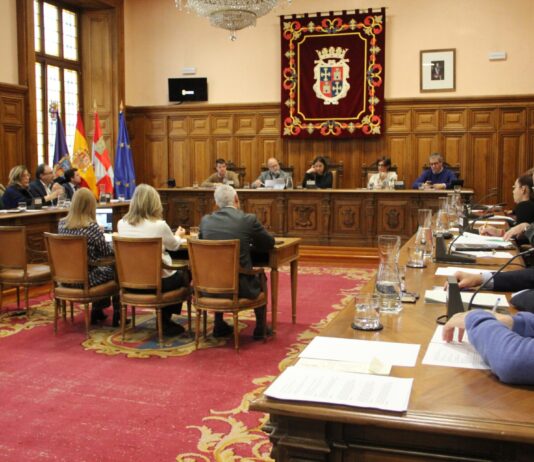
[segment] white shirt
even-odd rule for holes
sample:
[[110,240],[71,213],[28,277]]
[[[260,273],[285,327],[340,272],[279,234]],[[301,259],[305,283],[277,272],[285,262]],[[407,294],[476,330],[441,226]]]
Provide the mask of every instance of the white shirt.
[[[128,223],[121,219],[118,223],[118,232],[119,236],[128,237],[162,237],[162,262],[170,266],[172,262],[171,256],[167,253],[166,249],[171,250],[177,250],[181,244],[186,242],[186,241],[174,235],[167,223],[163,220],[145,220],[135,226]],[[162,269],[162,278],[171,277],[176,271]]]
[[397,172],[387,171],[384,179],[380,179],[380,173],[376,173],[371,176],[368,183],[368,187],[377,188],[388,187],[390,181],[397,181]]

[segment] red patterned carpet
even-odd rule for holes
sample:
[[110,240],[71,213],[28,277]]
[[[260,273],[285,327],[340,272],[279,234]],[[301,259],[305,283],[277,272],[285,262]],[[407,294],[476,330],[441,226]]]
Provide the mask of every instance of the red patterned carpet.
[[55,337],[52,330],[51,304],[47,301],[37,303],[38,309],[31,319],[2,315],[0,321],[0,460],[31,461],[204,461],[269,460],[270,445],[266,436],[260,429],[266,415],[248,411],[248,402],[260,393],[289,361],[317,333],[317,329],[342,306],[343,298],[360,287],[372,276],[369,270],[356,269],[303,267],[299,272],[299,294],[297,324],[291,324],[291,316],[288,273],[283,271],[280,276],[279,324],[277,336],[265,344],[251,340],[253,322],[250,316],[242,321],[240,353],[234,352],[232,339],[205,342],[201,350],[195,352],[190,337],[172,339],[160,350],[154,344],[152,319],[150,315],[141,316],[139,329],[128,337],[127,345],[122,345],[112,329],[105,326],[93,330],[89,340],[85,340],[82,315],[78,313],[74,324],[60,322],[59,334]]

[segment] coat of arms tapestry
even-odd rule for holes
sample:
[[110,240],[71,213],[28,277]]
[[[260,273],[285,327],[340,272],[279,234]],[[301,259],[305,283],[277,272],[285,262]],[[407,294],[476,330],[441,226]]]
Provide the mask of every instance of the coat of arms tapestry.
[[383,131],[383,121],[385,57],[385,8],[377,12],[370,11],[343,12],[339,14],[296,15],[281,17],[282,49],[282,71],[281,124],[282,136],[289,138],[349,138],[381,135]]

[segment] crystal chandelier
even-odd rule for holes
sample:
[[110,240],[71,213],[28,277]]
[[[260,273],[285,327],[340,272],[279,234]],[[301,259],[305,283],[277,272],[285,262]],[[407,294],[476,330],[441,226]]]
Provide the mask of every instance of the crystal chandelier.
[[[200,16],[208,17],[212,26],[225,29],[231,32],[230,40],[236,40],[235,32],[244,28],[256,25],[256,19],[266,14],[276,6],[279,0],[175,0],[176,6],[179,9],[185,8],[196,13]],[[291,0],[282,0],[290,4]]]

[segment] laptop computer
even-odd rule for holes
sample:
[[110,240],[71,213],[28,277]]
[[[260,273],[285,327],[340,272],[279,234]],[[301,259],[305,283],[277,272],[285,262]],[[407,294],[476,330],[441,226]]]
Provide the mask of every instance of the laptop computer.
[[96,219],[99,226],[103,229],[105,233],[113,233],[113,213],[112,208],[97,208],[96,213]]

